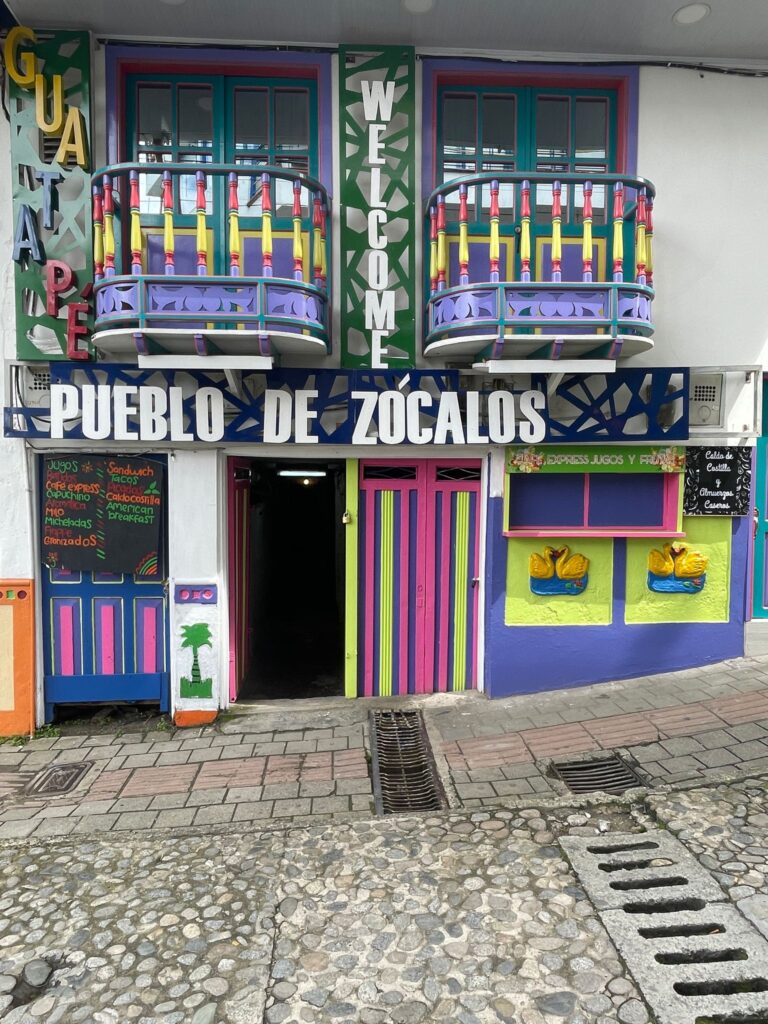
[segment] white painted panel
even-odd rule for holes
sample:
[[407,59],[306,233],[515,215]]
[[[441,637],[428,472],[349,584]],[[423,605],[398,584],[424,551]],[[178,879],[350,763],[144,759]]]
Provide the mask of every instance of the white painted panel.
[[764,194],[768,180],[768,80],[674,69],[645,67],[640,74],[638,173],[654,182],[658,190],[654,214],[655,350],[632,360],[631,365],[729,365],[761,363],[768,336],[768,304],[765,300],[765,240],[768,235],[768,203]]

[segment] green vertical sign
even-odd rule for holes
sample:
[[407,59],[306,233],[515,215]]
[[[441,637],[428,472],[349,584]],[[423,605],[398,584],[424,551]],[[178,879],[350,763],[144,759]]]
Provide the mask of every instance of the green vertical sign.
[[341,365],[357,368],[411,367],[415,365],[415,228],[416,190],[414,152],[415,145],[414,48],[397,46],[370,48],[340,47],[341,288]]
[[88,339],[92,329],[93,262],[89,152],[90,122],[90,38],[88,32],[74,31],[38,32],[18,27],[9,33],[4,54],[9,80],[13,197],[17,359],[32,361],[91,358],[92,352]]

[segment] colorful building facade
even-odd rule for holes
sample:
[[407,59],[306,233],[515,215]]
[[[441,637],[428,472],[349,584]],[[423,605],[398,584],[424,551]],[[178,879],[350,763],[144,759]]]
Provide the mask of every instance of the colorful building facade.
[[[182,724],[205,721],[236,700],[341,695],[358,698],[481,689],[491,698],[678,669],[740,656],[752,610],[754,444],[759,433],[764,320],[747,297],[759,274],[735,226],[748,216],[750,169],[709,158],[767,97],[763,80],[634,62],[515,59],[496,49],[468,59],[416,45],[280,45],[128,39],[94,31],[10,26],[3,49],[9,81],[8,161],[0,186],[9,233],[3,296],[5,359],[2,492],[5,503],[0,631],[15,653],[0,675],[0,732],[20,732],[55,716],[59,704],[155,702]],[[689,148],[694,134],[703,150],[704,177]]]

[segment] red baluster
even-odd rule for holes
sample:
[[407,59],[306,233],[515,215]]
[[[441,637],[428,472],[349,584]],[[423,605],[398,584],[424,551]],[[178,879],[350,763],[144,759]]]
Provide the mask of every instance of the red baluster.
[[468,232],[468,190],[466,184],[461,184],[459,188],[459,283],[464,285],[469,283],[468,265],[469,259]]
[[318,191],[313,198],[313,263],[314,281],[317,288],[321,287],[322,279],[322,203],[321,194]]
[[490,186],[490,203],[489,212],[490,228],[489,249],[490,281],[495,283],[499,281],[500,251],[500,239],[499,234],[500,214],[499,199],[500,181],[493,179]]
[[530,236],[530,181],[526,179],[521,183],[521,202],[520,206],[521,214],[520,260],[521,264],[521,281],[528,283],[531,279],[530,267],[531,259]]
[[197,265],[197,273],[201,276],[207,276],[207,257],[208,245],[206,221],[206,178],[204,172],[196,171],[196,212],[197,216],[196,231]]
[[552,236],[551,249],[552,281],[560,283],[561,279],[562,244],[561,225],[562,219],[561,196],[561,182],[556,180],[553,184],[552,209]]
[[646,216],[647,220],[646,231],[646,282],[648,286],[653,287],[653,197],[648,194],[646,204]]
[[293,263],[294,279],[300,281],[304,279],[304,261],[302,231],[301,188],[301,181],[295,180],[293,184],[293,205],[292,210],[293,232]]
[[104,247],[103,224],[103,196],[101,184],[94,184],[92,189],[93,201],[93,237],[94,259],[94,279],[99,282],[104,276]]
[[139,276],[142,272],[142,247],[140,219],[139,178],[137,170],[131,170],[129,174],[130,237],[131,259],[131,273]]
[[164,225],[163,237],[164,241],[164,271],[166,275],[175,275],[175,238],[173,218],[174,212],[173,186],[171,172],[163,170],[162,191],[163,221]]
[[104,196],[103,207],[104,229],[104,250],[105,254],[104,265],[104,273],[107,278],[115,275],[115,242],[113,222],[114,216],[113,183],[111,175],[103,175],[103,190]]
[[439,195],[437,199],[437,290],[440,291],[446,289],[447,279],[447,257],[446,234],[446,223],[445,200],[444,196]]
[[272,229],[271,179],[269,173],[263,173],[262,178],[262,276],[271,277],[273,273],[272,252],[273,254]]
[[591,181],[585,181],[583,188],[583,243],[582,247],[583,265],[583,282],[593,282],[593,252],[592,229],[593,218],[592,197],[593,186]]
[[636,280],[638,284],[646,284],[646,241],[647,219],[646,194],[645,188],[638,191],[636,218]]
[[437,229],[436,210],[434,205],[429,209],[430,223],[430,261],[429,265],[430,279],[430,291],[432,295],[437,291]]
[[241,249],[239,223],[238,179],[236,172],[230,172],[228,179],[229,234],[230,266],[230,275],[235,277],[240,275],[240,263]]
[[619,282],[623,281],[623,224],[624,202],[624,186],[622,182],[617,182],[614,187],[613,226],[613,280]]

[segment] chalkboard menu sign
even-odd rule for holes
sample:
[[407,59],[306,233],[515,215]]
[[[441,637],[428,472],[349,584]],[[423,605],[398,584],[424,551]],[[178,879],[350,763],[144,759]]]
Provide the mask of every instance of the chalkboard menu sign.
[[743,447],[689,447],[686,452],[686,476],[684,498],[684,514],[691,515],[741,516],[749,514],[750,506],[752,449]]
[[42,559],[46,566],[71,570],[159,576],[161,571],[159,559],[162,514],[164,498],[162,463],[145,459],[119,456],[52,456],[45,459],[43,487]]

